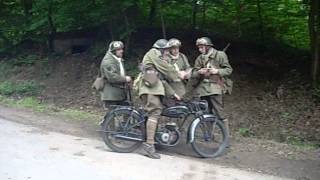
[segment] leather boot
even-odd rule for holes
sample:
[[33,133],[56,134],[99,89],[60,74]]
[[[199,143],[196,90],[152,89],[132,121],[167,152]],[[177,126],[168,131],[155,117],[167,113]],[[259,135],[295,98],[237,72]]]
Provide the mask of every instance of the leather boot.
[[229,123],[228,119],[224,119],[223,121],[227,134],[228,138],[228,142],[226,147],[229,148],[230,146],[230,136],[231,138],[230,134]]
[[143,143],[143,147],[142,148],[144,152],[143,153],[144,155],[153,159],[158,159],[162,158],[160,156],[160,154],[156,153],[156,152],[155,148],[153,144]]

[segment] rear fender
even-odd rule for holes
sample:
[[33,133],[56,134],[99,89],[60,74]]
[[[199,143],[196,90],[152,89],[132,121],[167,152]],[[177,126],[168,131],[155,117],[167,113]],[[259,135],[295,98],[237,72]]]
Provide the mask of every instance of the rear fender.
[[130,106],[120,106],[122,107],[118,107],[106,113],[106,114],[100,122],[99,125],[102,126],[103,126],[106,121],[112,114],[114,112],[121,110],[126,110],[133,111],[131,112],[135,114],[139,117],[141,117],[141,119],[139,120],[143,121],[143,119],[141,115],[137,110]]

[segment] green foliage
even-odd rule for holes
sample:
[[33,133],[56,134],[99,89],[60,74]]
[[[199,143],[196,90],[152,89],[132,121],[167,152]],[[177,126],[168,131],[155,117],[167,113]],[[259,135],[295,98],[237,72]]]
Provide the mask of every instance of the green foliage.
[[0,83],[0,94],[5,95],[11,95],[15,94],[20,95],[36,95],[40,93],[42,88],[40,85],[33,81],[26,81],[19,83],[14,83],[7,81]]
[[305,142],[303,138],[295,136],[291,136],[287,137],[287,143],[301,148],[306,149],[315,149],[320,148],[320,144],[319,143]]
[[250,129],[246,128],[239,128],[238,131],[239,134],[244,137],[250,137],[251,135]]
[[125,62],[126,67],[126,71],[129,76],[133,77],[137,77],[140,72],[139,68],[137,67],[137,63],[133,61],[129,61],[131,60]]
[[[297,1],[281,0],[258,1],[244,0],[207,0],[193,1],[179,0],[163,1],[157,0],[154,22],[149,22],[149,18],[152,4],[150,0],[124,0],[120,1],[102,0],[85,0],[79,1],[57,0],[43,0],[31,1],[5,0],[0,2],[0,16],[3,17],[0,21],[0,52],[27,39],[44,42],[48,40],[49,34],[56,32],[64,32],[85,29],[89,29],[93,27],[103,27],[105,33],[109,33],[114,39],[125,39],[139,27],[145,27],[150,24],[160,27],[161,23],[161,13],[163,16],[167,27],[180,30],[194,28],[213,34],[223,34],[226,36],[260,42],[265,45],[271,40],[279,41],[294,47],[308,49],[309,45],[308,24],[308,16],[309,6],[306,1],[296,0]],[[195,11],[195,27],[191,27],[193,24],[193,15]],[[25,3],[29,1],[29,5]]]
[[96,56],[101,56],[105,55],[106,51],[107,51],[106,44],[107,43],[96,42],[98,43],[93,44],[89,50],[89,53],[92,55],[98,57]]

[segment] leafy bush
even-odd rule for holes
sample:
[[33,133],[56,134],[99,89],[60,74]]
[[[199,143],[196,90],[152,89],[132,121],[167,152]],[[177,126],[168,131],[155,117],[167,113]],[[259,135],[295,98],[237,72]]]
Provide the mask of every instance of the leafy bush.
[[5,95],[12,95],[15,91],[12,83],[8,82],[4,82],[0,84],[0,94]]

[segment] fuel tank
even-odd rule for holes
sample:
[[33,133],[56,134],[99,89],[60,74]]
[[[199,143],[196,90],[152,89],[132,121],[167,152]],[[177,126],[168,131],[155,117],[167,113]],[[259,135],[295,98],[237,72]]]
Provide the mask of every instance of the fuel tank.
[[175,106],[164,108],[161,115],[164,116],[172,118],[178,118],[183,116],[187,116],[190,113],[188,108],[187,106],[179,105],[180,106]]

